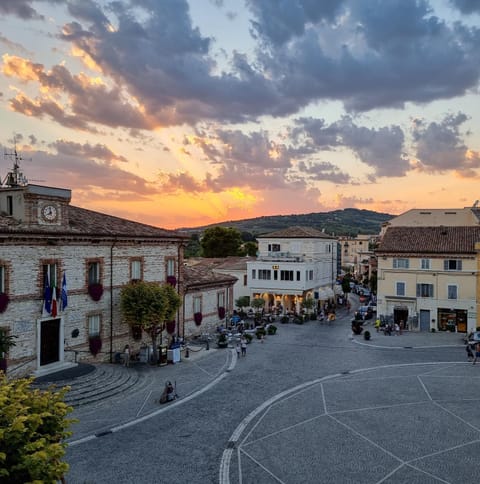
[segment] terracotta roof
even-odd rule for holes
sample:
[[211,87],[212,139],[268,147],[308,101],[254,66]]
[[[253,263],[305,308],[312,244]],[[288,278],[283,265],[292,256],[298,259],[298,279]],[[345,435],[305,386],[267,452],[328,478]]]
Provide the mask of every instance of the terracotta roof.
[[414,254],[418,253],[433,254],[475,254],[475,243],[480,241],[480,226],[446,226],[424,227],[399,227],[389,227],[386,231],[376,251],[377,254],[394,252],[395,253],[409,253]]
[[279,230],[266,234],[257,236],[257,238],[318,238],[335,239],[336,237],[325,233],[311,227],[292,226],[288,228]]
[[237,280],[237,278],[233,276],[214,272],[211,268],[199,264],[194,266],[184,266],[184,283],[186,289],[202,286],[207,286],[211,285],[213,286],[221,284],[234,284]]
[[0,232],[11,234],[18,233],[23,235],[27,234],[36,235],[40,234],[47,235],[60,235],[73,236],[77,235],[94,236],[116,236],[127,237],[184,238],[188,240],[189,236],[178,231],[168,230],[106,214],[77,207],[68,205],[68,225],[60,227],[56,226],[40,225],[31,225],[14,221],[9,217],[0,216]]
[[224,271],[233,270],[246,270],[248,261],[256,260],[256,257],[243,256],[245,257],[237,256],[229,256],[222,258],[190,258],[185,260],[186,266],[199,266],[199,265],[213,269],[226,270]]

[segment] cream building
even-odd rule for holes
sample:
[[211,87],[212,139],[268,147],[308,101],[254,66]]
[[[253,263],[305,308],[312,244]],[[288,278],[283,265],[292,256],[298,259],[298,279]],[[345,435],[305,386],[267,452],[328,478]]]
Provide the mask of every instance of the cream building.
[[408,321],[411,329],[423,331],[436,330],[453,330],[464,333],[475,329],[477,322],[477,258],[475,244],[480,238],[480,225],[464,226],[397,226],[393,224],[386,230],[376,251],[378,262],[378,288],[377,313],[382,316],[389,317],[395,322]]

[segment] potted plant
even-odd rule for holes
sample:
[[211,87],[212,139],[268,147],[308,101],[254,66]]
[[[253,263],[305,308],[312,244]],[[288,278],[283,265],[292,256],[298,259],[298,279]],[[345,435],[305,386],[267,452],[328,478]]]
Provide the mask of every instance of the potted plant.
[[172,275],[168,276],[166,282],[172,286],[175,287],[177,282],[176,277]]
[[266,331],[264,327],[263,326],[259,326],[261,327],[258,327],[255,334],[256,334],[257,339],[261,339],[266,335]]
[[193,315],[194,317],[194,321],[197,326],[201,326],[200,325],[202,321],[203,317],[201,312],[197,312]]
[[89,347],[90,351],[94,357],[100,352],[102,347],[102,343],[101,336],[99,335],[94,335],[89,337]]
[[9,298],[7,294],[5,293],[0,293],[0,313],[3,313],[6,309],[8,305],[9,301]]
[[15,335],[8,335],[5,330],[0,329],[0,371],[6,373],[7,369],[7,354],[10,348],[16,345],[14,339],[18,337]]
[[275,325],[271,324],[267,327],[267,331],[268,335],[275,335],[277,330],[277,327]]
[[290,321],[289,320],[288,316],[284,315],[285,316],[282,316],[280,321],[282,324],[286,324]]
[[102,296],[103,292],[103,285],[100,283],[93,283],[88,285],[88,292],[91,298],[95,301],[99,301]]
[[251,342],[253,338],[253,336],[249,333],[244,333],[243,336],[247,342],[247,344],[251,343]]
[[218,337],[217,342],[217,346],[220,348],[227,348],[228,346],[228,339],[226,334],[225,333],[221,333]]

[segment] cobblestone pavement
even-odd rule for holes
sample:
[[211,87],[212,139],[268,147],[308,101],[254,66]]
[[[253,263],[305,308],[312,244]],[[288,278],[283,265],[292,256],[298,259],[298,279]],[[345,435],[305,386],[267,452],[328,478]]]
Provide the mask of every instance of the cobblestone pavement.
[[[263,343],[255,340],[248,346],[246,358],[237,359],[232,349],[205,351],[194,359],[154,370],[141,391],[112,401],[75,410],[75,417],[80,418],[66,452],[71,469],[66,479],[70,483],[295,483],[477,483],[480,467],[477,457],[480,446],[480,368],[467,363],[461,335],[453,333],[406,333],[400,336],[384,336],[373,331],[371,341],[350,334],[350,315],[340,313],[337,321],[331,326],[312,321],[303,325],[279,324],[277,335],[267,337]],[[171,404],[159,406],[157,401],[165,379],[176,380],[180,398]]]

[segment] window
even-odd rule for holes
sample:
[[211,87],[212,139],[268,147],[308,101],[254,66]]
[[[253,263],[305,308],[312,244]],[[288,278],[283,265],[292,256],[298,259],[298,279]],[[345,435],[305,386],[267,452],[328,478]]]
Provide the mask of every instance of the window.
[[196,296],[194,297],[193,298],[193,310],[194,314],[197,313],[201,313],[202,307],[202,300],[201,296]]
[[166,269],[166,273],[167,277],[170,276],[175,276],[175,259],[167,259],[166,262],[167,266]]
[[131,260],[131,268],[130,266],[131,274],[131,280],[135,281],[136,280],[141,280],[142,278],[142,261],[140,260]]
[[100,335],[100,327],[101,319],[100,314],[94,314],[88,316],[88,335],[89,337],[94,336],[96,336]]
[[96,261],[92,262],[88,262],[88,284],[90,285],[92,284],[96,284],[100,283],[100,263]]
[[299,281],[300,281],[301,277],[301,275],[300,271],[296,271],[296,280]]
[[421,269],[425,270],[429,270],[430,268],[430,259],[421,259],[421,266],[420,264]]
[[[48,264],[43,264],[43,278],[42,283],[46,280],[47,276],[51,288],[52,286],[58,287],[57,280],[57,264],[55,263],[46,263]],[[42,284],[42,292],[44,287]]]
[[278,270],[274,270],[273,272],[274,278],[274,280],[278,280]]
[[247,274],[244,274],[243,277],[243,286],[247,286],[248,282],[248,279]]
[[270,280],[271,278],[271,271],[269,270],[263,269],[259,269],[258,274],[258,278],[261,280]]
[[461,271],[462,269],[462,260],[458,260],[453,259],[449,260],[444,260],[444,270],[447,271]]
[[280,244],[268,244],[268,251],[271,252],[280,252]]
[[217,294],[217,307],[225,307],[225,292],[220,292],[218,293]]
[[405,289],[406,285],[405,282],[396,282],[396,295],[399,296],[405,296]]
[[290,271],[285,270],[281,270],[280,273],[280,277],[282,281],[293,281],[294,279],[294,273],[291,269]]
[[416,293],[417,297],[421,297],[425,298],[430,297],[434,297],[434,287],[432,284],[428,284],[419,283],[416,287]]
[[256,270],[254,269],[252,269],[252,279],[256,279]]
[[409,267],[409,259],[401,258],[397,259],[393,259],[393,268],[397,268],[408,269]]
[[448,285],[447,288],[447,298],[450,299],[457,299],[458,295],[457,296],[458,289],[457,285]]
[[314,278],[314,272],[313,270],[309,270],[308,277],[309,275],[309,280],[313,280]]
[[9,195],[7,195],[7,215],[12,216],[13,214],[13,196]]

